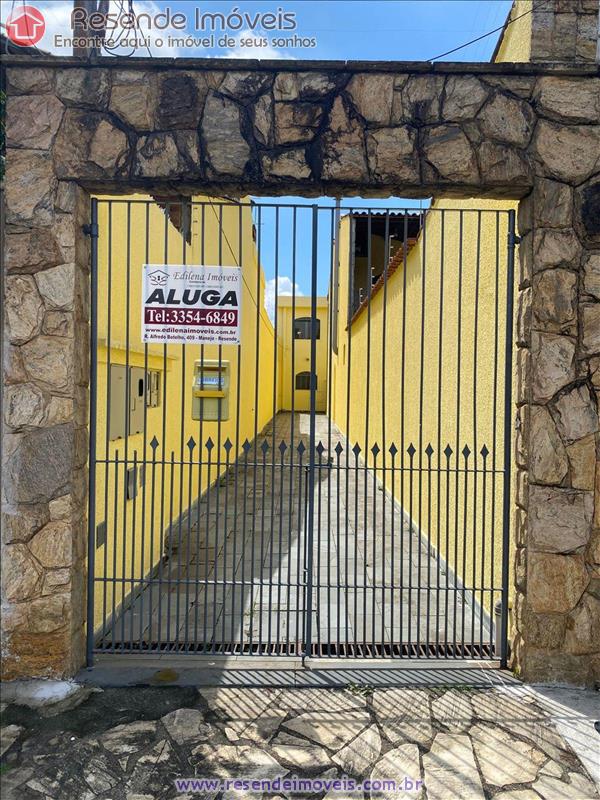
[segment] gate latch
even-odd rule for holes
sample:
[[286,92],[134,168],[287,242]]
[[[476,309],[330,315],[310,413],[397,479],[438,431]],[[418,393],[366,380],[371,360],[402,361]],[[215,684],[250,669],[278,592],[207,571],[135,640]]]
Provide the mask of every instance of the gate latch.
[[99,235],[99,227],[97,223],[89,223],[83,225],[82,228],[84,234],[89,236],[92,238],[97,238]]

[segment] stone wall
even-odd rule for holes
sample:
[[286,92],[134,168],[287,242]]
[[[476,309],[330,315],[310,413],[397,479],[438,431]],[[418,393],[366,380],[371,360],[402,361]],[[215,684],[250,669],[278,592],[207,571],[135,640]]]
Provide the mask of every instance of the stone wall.
[[600,389],[600,235],[597,212],[600,175],[600,76],[593,66],[265,62],[214,61],[109,60],[96,67],[68,59],[10,59],[7,72],[8,105],[5,256],[6,284],[4,511],[3,555],[4,649],[6,675],[71,674],[83,659],[88,350],[88,246],[81,228],[87,217],[88,191],[156,191],[317,195],[484,196],[522,197],[520,224],[523,235],[519,291],[517,559],[515,664],[527,678],[589,681],[600,672],[600,506],[594,514],[593,474],[597,468],[598,396]]
[[576,170],[577,145],[563,141],[549,172],[552,177],[537,178],[532,194],[520,204],[519,215],[521,268],[519,286],[517,384],[517,506],[514,530],[516,538],[515,579],[516,583],[514,661],[529,681],[563,681],[590,684],[600,679],[600,441],[598,417],[600,390],[600,233],[598,206],[600,186],[599,174],[589,182]]
[[531,37],[531,60],[536,62],[551,61],[582,61],[593,62],[598,59],[598,25],[599,5],[598,0],[553,0],[549,2],[533,5]]

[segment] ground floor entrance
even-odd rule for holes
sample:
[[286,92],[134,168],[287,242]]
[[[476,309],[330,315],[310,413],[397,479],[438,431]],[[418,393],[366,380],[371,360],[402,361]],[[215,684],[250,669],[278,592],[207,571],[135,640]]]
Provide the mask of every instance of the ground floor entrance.
[[[188,201],[143,196],[93,200],[93,335],[89,562],[88,659],[105,652],[381,658],[477,658],[506,660],[508,616],[508,519],[514,212],[490,203],[474,209],[437,203],[430,208],[365,208],[193,198]],[[236,342],[229,343],[221,331],[234,319],[204,308],[199,317],[180,317],[182,299],[164,289],[173,275],[204,275],[209,268],[237,288]],[[164,305],[152,321],[166,319],[164,343],[148,336],[146,273]],[[180,318],[207,331],[204,342],[192,331],[189,343],[175,339]]]

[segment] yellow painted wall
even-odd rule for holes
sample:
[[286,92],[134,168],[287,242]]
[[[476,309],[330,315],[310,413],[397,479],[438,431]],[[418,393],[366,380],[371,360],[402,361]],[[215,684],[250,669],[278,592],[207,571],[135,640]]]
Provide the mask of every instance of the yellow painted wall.
[[[342,217],[340,232],[340,328],[338,356],[334,356],[333,417],[352,445],[357,441],[365,454],[376,442],[386,456],[378,455],[378,467],[392,467],[389,449],[393,442],[400,452],[396,455],[394,480],[386,473],[386,486],[467,586],[500,586],[501,550],[501,475],[490,470],[502,467],[503,401],[507,215],[491,200],[478,200],[475,206],[484,212],[454,210],[454,201],[438,201],[425,218],[425,233],[408,254],[406,271],[401,267],[388,278],[385,327],[383,288],[372,296],[370,311],[363,309],[346,330],[350,242],[350,217]],[[482,445],[491,452],[486,462],[485,499],[483,478],[455,473],[466,465],[463,456],[455,457],[467,445],[471,451],[468,469],[483,469]],[[460,275],[460,219],[462,223],[462,279]],[[443,452],[448,443],[454,452],[449,463]],[[406,449],[412,444],[416,449],[410,473],[411,461]],[[434,450],[430,462],[425,451],[430,443]],[[349,414],[346,382],[350,381]],[[489,607],[489,597],[476,597]],[[496,551],[491,554],[493,530]]]
[[[136,587],[141,577],[148,574],[165,548],[165,538],[178,539],[178,526],[169,531],[169,519],[176,520],[226,468],[223,445],[228,436],[239,449],[246,438],[251,441],[269,421],[280,404],[280,387],[273,398],[274,352],[274,330],[264,308],[264,274],[259,268],[253,239],[251,207],[232,204],[221,208],[202,196],[193,199],[207,204],[193,207],[191,244],[187,244],[157,204],[138,194],[124,199],[115,198],[99,204],[98,335],[98,365],[97,458],[114,462],[118,452],[119,463],[97,464],[96,522],[107,522],[107,543],[96,550],[96,576],[129,580],[119,585],[113,598],[110,584],[95,584],[95,626],[111,615]],[[221,359],[230,363],[230,419],[219,423],[194,421],[191,415],[191,393],[194,360],[201,358],[201,345],[147,345],[147,367],[161,371],[161,406],[147,409],[146,432],[107,442],[107,362],[144,367],[145,353],[141,338],[141,280],[143,263],[238,265],[241,259],[243,286],[241,314],[241,346],[222,346]],[[197,443],[211,437],[216,446],[211,455],[212,467],[188,466],[189,452],[186,443],[192,435]],[[138,488],[137,498],[124,501],[125,457],[129,468],[145,459],[145,487]],[[159,443],[154,478],[155,499],[152,505],[152,451],[149,443],[155,435]],[[205,345],[204,359],[219,359],[219,346]],[[235,425],[239,381],[239,430]],[[200,461],[198,445],[193,452],[193,462]],[[257,358],[259,370],[259,382],[254,381]],[[258,385],[258,405],[255,401],[254,385]],[[202,450],[202,461],[208,461],[207,450]],[[108,289],[109,261],[112,286]],[[219,465],[216,445],[221,445]],[[230,462],[235,458],[235,448],[230,452]],[[260,339],[256,349],[257,325]],[[172,454],[176,467],[170,466]]]
[[[293,326],[294,318],[311,317],[311,298],[302,296],[294,298],[280,295],[277,299],[277,315],[278,339],[281,345],[281,360],[280,375],[282,383],[282,409],[289,410],[306,411],[310,409],[310,390],[295,390],[295,375],[300,372],[311,372],[311,341],[307,339],[293,339]],[[316,344],[316,373],[317,377],[316,408],[317,412],[325,412],[327,405],[328,331],[328,297],[317,297],[317,316],[320,322],[320,336]]]
[[519,62],[527,62],[531,60],[531,38],[532,16],[531,12],[533,0],[514,0],[510,16],[511,22],[502,35],[496,56],[493,61],[498,62],[514,61]]

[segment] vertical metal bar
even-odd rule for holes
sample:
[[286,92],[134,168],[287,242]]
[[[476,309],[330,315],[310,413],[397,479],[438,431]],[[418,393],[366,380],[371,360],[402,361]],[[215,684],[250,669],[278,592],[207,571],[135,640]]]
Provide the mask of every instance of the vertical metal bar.
[[[246,581],[246,549],[245,545],[246,537],[246,519],[247,497],[248,467],[248,453],[251,448],[251,446],[246,439],[242,447],[244,455],[243,472],[242,529],[241,556],[241,587],[240,592],[239,645],[241,650],[243,650],[244,642],[244,612]],[[250,587],[250,591],[253,592],[253,585],[251,581]],[[252,640],[250,635],[250,645]]]
[[[481,523],[481,537],[480,592],[479,623],[479,649],[480,657],[483,657],[483,626],[485,591],[485,566],[486,544],[486,519],[487,509],[486,505],[487,495],[486,491],[487,467],[487,449],[484,443],[482,450],[482,460],[483,464],[482,469],[482,493],[481,514],[482,518]],[[493,617],[493,591],[490,596],[492,614],[489,616]]]
[[460,447],[461,391],[462,324],[462,298],[463,262],[464,210],[459,210],[458,270],[457,307],[457,347],[456,370],[456,405],[455,409],[456,427],[456,449],[455,456],[456,462],[455,485],[454,520],[454,567],[453,608],[453,657],[457,656],[457,613],[458,591],[457,580],[459,573],[459,558],[458,554],[459,532],[459,503],[460,481],[460,461],[459,457]]
[[[382,459],[382,506],[381,510],[382,520],[382,534],[381,557],[382,566],[381,577],[382,581],[381,600],[381,634],[382,656],[385,651],[385,631],[386,615],[385,608],[386,586],[386,572],[385,568],[386,550],[386,500],[387,482],[386,459],[386,356],[388,274],[390,259],[390,212],[387,208],[385,220],[383,268],[383,298],[382,331],[381,390],[381,425],[382,443],[381,447]],[[391,604],[391,613],[390,632],[393,628],[393,604]],[[394,510],[392,505],[392,554],[393,552],[393,514]],[[393,583],[393,575],[390,582]]]
[[[335,273],[334,269],[335,249],[332,245],[336,239],[335,228],[335,216],[332,208],[330,215],[330,269],[328,293],[327,334],[327,456],[328,461],[327,478],[327,526],[326,530],[327,544],[327,655],[331,656],[331,560],[331,543],[333,532],[331,521],[331,477],[333,466],[333,461],[331,453],[332,435],[332,385],[333,337],[333,321],[334,305],[337,295],[333,288],[334,278]],[[335,528],[336,544],[336,555],[339,563],[339,552],[340,538],[339,525]],[[339,587],[339,569],[337,569],[337,583]],[[336,629],[336,636],[339,637],[339,623]]]
[[[94,633],[94,610],[96,527],[96,443],[97,417],[97,367],[98,300],[98,200],[92,197],[91,204],[90,252],[91,288],[90,327],[90,415],[89,438],[89,497],[88,520],[88,559],[86,645],[86,661],[89,668],[93,667]],[[104,546],[106,552],[107,537]],[[106,581],[106,572],[103,577]]]
[[[184,650],[189,650],[190,643],[189,638],[190,595],[191,581],[191,539],[192,535],[191,530],[192,504],[193,482],[193,453],[195,446],[192,436],[188,441],[188,496],[187,519],[186,544],[186,560],[185,577],[186,581],[185,592],[186,599],[185,604],[184,639]],[[182,391],[185,391],[186,387],[182,385]]]
[[303,585],[303,576],[302,569],[304,565],[301,561],[303,521],[303,484],[302,480],[304,471],[303,458],[303,454],[304,450],[300,448],[302,441],[300,441],[298,447],[298,464],[297,469],[298,499],[297,534],[298,540],[296,551],[296,617],[295,622],[296,648],[296,653],[302,650],[304,629],[305,609],[305,601],[301,609],[301,603],[300,599],[302,595]]
[[109,541],[108,522],[110,462],[110,447],[109,443],[110,438],[111,411],[109,402],[111,391],[111,365],[110,361],[111,343],[112,287],[112,202],[107,200],[108,214],[107,268],[107,307],[106,362],[106,414],[105,445],[104,452],[106,461],[104,475],[105,480],[104,499],[104,517],[107,526],[103,562],[103,574],[105,579],[103,583],[103,598],[102,603],[103,607],[102,620],[102,649],[104,649],[106,633],[107,611],[108,565],[108,545]]
[[415,449],[411,442],[407,450],[409,457],[409,548],[408,559],[409,563],[408,572],[408,608],[407,621],[408,633],[407,642],[409,659],[412,654],[412,600],[413,578],[413,540],[414,536],[413,529],[413,505],[414,465],[414,457]]
[[[157,644],[160,651],[163,629],[162,625],[163,589],[163,580],[164,572],[163,568],[164,556],[164,537],[165,529],[164,525],[166,469],[166,424],[168,400],[167,385],[167,373],[168,369],[167,352],[168,345],[164,343],[163,348],[163,376],[162,399],[161,452],[161,463],[160,496],[159,559],[158,604]],[[170,204],[166,202],[164,212],[164,230],[163,253],[164,264],[169,265],[169,248],[168,250]]]
[[477,570],[477,522],[478,478],[478,458],[479,454],[478,445],[477,393],[478,370],[479,310],[480,269],[481,265],[481,235],[482,213],[479,209],[477,215],[476,242],[476,268],[475,281],[473,347],[473,479],[473,506],[472,543],[472,585],[471,608],[471,644],[474,645],[475,627],[476,580]]
[[[285,475],[284,464],[285,442],[280,443],[279,486],[279,545],[278,562],[279,566],[278,571],[278,597],[277,601],[278,605],[276,642],[281,643],[281,591],[283,580],[282,558],[283,536],[283,513],[284,491]],[[287,608],[289,608],[290,585],[288,580],[285,592],[284,599]],[[289,648],[289,634],[287,626],[285,631],[286,641],[286,652]],[[289,548],[286,553],[289,566]],[[273,451],[273,462],[275,459],[275,451]]]
[[[144,477],[142,492],[141,548],[140,579],[141,586],[140,605],[139,649],[142,649],[144,626],[144,593],[149,587],[149,624],[151,620],[152,598],[152,583],[145,581],[145,544],[147,485],[146,477],[147,459],[147,432],[148,388],[148,343],[144,342],[144,408],[143,431],[142,469]],[[145,264],[149,263],[149,202],[145,202],[145,230],[144,234],[145,250]],[[150,572],[153,566],[153,549],[150,551]]]
[[[355,237],[356,221],[354,215],[351,211],[348,217],[350,230],[349,232],[350,246],[348,255],[350,268],[347,278],[348,283],[347,302],[347,331],[346,410],[346,422],[345,491],[345,581],[349,584],[348,578],[349,566],[348,554],[349,546],[349,519],[350,483],[351,467],[349,462],[350,458],[350,411],[351,389],[352,339],[353,307],[353,292],[355,265]],[[356,639],[357,633],[358,595],[357,578],[357,535],[356,523],[353,534],[354,547],[353,621],[353,634]],[[349,649],[349,641],[350,597],[347,595],[346,634],[345,638],[346,654]],[[356,470],[353,474],[355,481],[355,503],[357,503],[358,480]],[[357,467],[357,458],[355,453],[355,467]],[[355,513],[355,524],[357,517]]]
[[449,443],[444,451],[446,462],[445,470],[446,474],[445,484],[446,488],[445,518],[446,526],[445,544],[446,560],[446,569],[444,595],[444,656],[448,659],[448,632],[449,596],[450,588],[449,584],[450,574],[450,482],[450,460],[452,453]]
[[[178,526],[177,567],[176,627],[175,638],[176,645],[179,645],[181,622],[181,594],[182,560],[183,520],[184,476],[184,464],[185,460],[184,451],[185,423],[185,411],[187,390],[185,378],[186,366],[186,345],[181,343],[181,401],[180,438],[179,493]],[[182,243],[182,263],[186,265],[186,238],[182,223],[181,239]],[[189,605],[189,584],[186,584],[185,625],[186,629]],[[182,199],[180,205],[180,218],[183,222],[185,210]],[[186,541],[189,555],[189,536]]]
[[[131,402],[130,346],[131,261],[131,203],[127,200],[126,231],[126,258],[125,317],[125,393],[126,397],[125,408],[124,474],[123,505],[123,536],[121,582],[121,650],[125,651],[125,627],[126,613],[125,609],[127,538],[127,519],[129,439],[131,434],[130,420]],[[131,557],[134,557],[132,549]]]
[[117,583],[116,579],[117,565],[117,552],[118,524],[119,480],[119,466],[120,464],[118,448],[115,453],[115,481],[114,500],[113,515],[114,525],[112,571],[112,594],[111,639],[111,652],[116,652],[116,603]]
[[[221,481],[221,458],[222,436],[222,399],[217,402],[217,432],[216,455],[216,490],[213,558],[213,591],[212,628],[213,634],[211,652],[215,652],[216,645],[218,581],[219,533],[220,529],[221,513],[220,493]],[[218,227],[219,231],[218,240],[218,266],[223,267],[223,204],[218,205]],[[222,375],[222,358],[223,346],[218,344],[218,366],[219,382]]]
[[[408,218],[405,212],[403,224],[403,268],[401,352],[400,388],[401,411],[400,416],[400,506],[401,510],[400,521],[400,557],[399,584],[400,588],[399,599],[399,633],[400,655],[403,655],[404,632],[403,628],[404,600],[404,538],[405,522],[404,518],[405,482],[404,468],[405,460],[405,377],[406,335],[406,304],[407,282],[408,232]],[[409,516],[409,543],[412,536],[412,520]],[[409,560],[409,574],[412,567]],[[407,613],[410,614],[410,607]]]
[[495,310],[494,325],[494,369],[493,392],[492,437],[491,472],[490,544],[490,586],[491,590],[490,597],[490,658],[495,657],[493,639],[495,619],[495,549],[496,527],[496,455],[498,428],[498,383],[499,361],[499,320],[500,298],[499,288],[500,266],[500,225],[501,211],[495,211],[495,283],[494,306]]
[[[199,618],[201,589],[200,570],[200,553],[202,544],[201,535],[201,499],[203,495],[203,462],[205,449],[204,434],[204,399],[200,398],[198,434],[198,490],[199,500],[197,506],[196,533],[196,554],[195,587],[196,595],[194,613],[194,643],[196,649],[199,641]],[[205,230],[206,226],[206,205],[203,201],[200,206],[200,258],[201,264],[205,264],[206,244]],[[204,361],[205,345],[200,344],[200,364],[202,372],[204,371]],[[203,604],[207,603],[207,585],[203,586]]]
[[[377,459],[378,451],[376,442],[373,449],[373,467],[372,490],[373,494],[372,507],[373,530],[372,535],[372,585],[371,610],[371,635],[373,656],[376,652],[376,610],[377,578],[377,555],[376,551],[377,529]],[[367,553],[365,552],[365,561],[367,557]],[[384,578],[382,574],[382,582]]]
[[461,654],[464,659],[465,656],[465,621],[466,611],[465,607],[466,599],[466,586],[467,558],[466,560],[467,548],[468,510],[468,489],[469,461],[470,450],[466,444],[463,450],[464,464],[464,486],[463,509],[463,536],[462,559],[461,582],[461,594],[462,600],[461,607]]
[[354,560],[354,575],[353,582],[354,598],[353,621],[353,643],[358,644],[358,596],[359,592],[358,573],[358,525],[359,475],[359,458],[360,448],[358,442],[353,449],[354,455],[353,475],[354,483],[354,530],[353,534],[354,546],[353,550]]
[[[275,209],[275,224],[274,253],[275,269],[274,310],[273,379],[272,406],[271,482],[270,490],[271,494],[269,533],[270,548],[269,559],[268,632],[268,640],[270,644],[272,638],[273,604],[273,568],[275,521],[275,460],[277,369],[277,334],[278,312],[277,293],[279,273],[279,205]],[[280,590],[280,579],[278,581],[279,586],[277,592],[277,609],[276,613],[277,621],[277,632],[279,628],[279,607],[281,595]],[[278,556],[280,565],[281,550],[280,546]],[[263,492],[263,506],[264,504],[264,490]],[[278,568],[278,574],[280,578],[280,572]],[[280,637],[277,635],[277,643]]]
[[[426,607],[426,638],[424,642],[424,650],[427,657],[429,656],[430,648],[430,618],[431,608],[430,604],[431,564],[431,544],[428,540],[427,565]],[[432,500],[431,496],[432,490],[432,456],[433,452],[430,443],[425,451],[427,458],[427,531],[429,540],[431,529],[431,514]],[[437,545],[439,549],[439,536]]]
[[[223,525],[224,536],[223,541],[223,550],[222,571],[223,579],[222,583],[221,640],[224,653],[225,652],[226,640],[226,634],[225,630],[226,622],[226,608],[227,585],[228,581],[227,576],[227,549],[229,536],[227,523],[229,504],[229,489],[230,455],[231,449],[226,441],[225,470],[225,475],[226,479],[225,486],[224,516]],[[232,563],[232,574],[235,570],[235,566]]]
[[[368,540],[368,485],[369,451],[370,394],[371,351],[371,300],[373,271],[372,260],[372,215],[369,209],[367,219],[367,336],[366,340],[365,413],[364,445],[363,496],[364,501],[363,518],[363,604],[362,637],[364,648],[366,653],[367,635],[367,614],[368,600],[367,587],[368,583],[367,562]],[[371,603],[374,599],[374,588],[371,593]],[[376,534],[373,530],[373,539]]]
[[133,651],[134,628],[135,592],[134,588],[135,584],[135,547],[136,537],[137,505],[137,492],[138,458],[137,449],[134,449],[133,458],[133,477],[134,481],[133,492],[132,517],[132,545],[131,568],[130,610],[130,618],[129,647]]
[[[254,390],[254,420],[253,443],[253,460],[252,511],[251,540],[251,564],[249,630],[249,637],[250,651],[252,654],[253,636],[255,563],[256,513],[256,499],[258,460],[257,448],[258,444],[259,402],[260,330],[260,290],[262,235],[262,208],[259,204],[257,214],[257,253],[256,304],[255,359]],[[264,525],[261,529],[260,589],[259,600],[259,627],[261,627],[261,633],[259,637],[262,641],[262,601]],[[262,642],[259,641],[259,649]]]
[[317,564],[316,572],[317,622],[316,636],[317,642],[317,652],[321,655],[321,618],[322,620],[321,610],[322,561],[321,554],[322,541],[321,540],[322,516],[322,488],[323,448],[322,441],[319,439],[318,448],[318,463],[317,468],[318,472],[317,487]]
[[421,540],[422,524],[422,488],[423,466],[423,424],[424,402],[425,338],[426,294],[427,264],[427,232],[426,228],[428,211],[423,213],[422,244],[421,298],[421,331],[419,381],[419,424],[418,447],[418,535],[417,545],[418,549],[417,558],[417,615],[416,630],[417,650],[420,646],[421,629],[421,596],[422,590],[421,573],[423,544]]
[[306,569],[307,577],[307,598],[305,612],[305,630],[304,657],[310,656],[312,644],[312,605],[313,569],[314,515],[315,489],[315,465],[316,407],[316,332],[317,302],[316,298],[317,286],[318,246],[318,206],[312,205],[312,254],[311,277],[311,332],[310,365],[310,438],[309,445],[308,490],[308,500],[307,509],[308,517]]
[[203,619],[202,653],[206,653],[209,641],[208,638],[208,613],[209,591],[209,559],[210,521],[210,505],[211,483],[212,451],[214,445],[210,436],[206,443],[207,457],[206,523],[205,530],[206,528],[204,554],[205,561],[204,570],[204,596]]
[[[231,617],[231,641],[232,647],[234,642],[235,608],[235,603],[237,576],[237,545],[238,523],[238,498],[240,443],[240,418],[241,396],[241,365],[242,345],[240,340],[237,350],[237,375],[236,398],[235,445],[234,468],[235,472],[234,479],[234,511],[232,539],[232,580],[230,609]],[[242,253],[243,249],[243,216],[244,206],[239,203],[238,210],[238,266],[243,269]]]
[[[151,500],[150,533],[150,550],[152,554],[154,553],[155,531],[155,516],[154,512],[155,506],[156,478],[156,456],[157,444],[155,438],[151,444],[152,450],[151,483],[151,489],[150,496]],[[152,563],[152,568],[151,579],[149,583],[150,587],[149,612],[148,644],[152,645],[154,637],[153,614],[152,610],[154,589],[155,585],[154,568]],[[162,552],[159,558],[162,562]]]
[[515,211],[511,209],[508,213],[508,242],[507,265],[506,310],[505,345],[504,425],[504,463],[503,486],[503,525],[501,630],[500,635],[501,649],[500,658],[501,666],[506,668],[508,652],[508,594],[509,572],[510,515],[511,466],[512,406],[512,360],[513,336],[514,271],[515,246],[517,242],[515,232]]
[[[294,328],[296,292],[296,256],[297,250],[296,246],[297,230],[297,209],[294,205],[292,212],[292,291],[291,334],[291,370],[290,379],[291,407],[290,440],[289,451],[290,455],[289,470],[289,498],[288,521],[288,568],[287,579],[289,596],[288,600],[286,621],[288,634],[288,646],[287,655],[290,655],[290,608],[291,604],[290,600],[292,588],[291,577],[293,515],[292,500],[294,494],[294,480],[295,476],[294,463],[294,436],[295,414],[295,339],[293,334]],[[295,635],[297,641],[298,635],[299,589],[296,585],[296,622]],[[297,557],[299,557],[301,531],[298,527],[296,542]],[[297,565],[298,571],[296,577],[297,585],[299,580],[299,565]],[[290,333],[289,327],[287,333],[289,337]],[[285,380],[285,375],[281,377]]]
[[[263,634],[264,630],[263,623],[264,608],[263,604],[264,586],[263,569],[265,557],[264,545],[265,541],[265,516],[266,472],[267,468],[266,455],[269,447],[265,438],[261,447],[262,454],[261,473],[261,486],[260,490],[262,499],[260,512],[261,520],[260,574],[259,583],[259,609],[258,632],[258,655],[262,653]],[[272,530],[271,533],[269,553],[270,562],[269,573],[267,577],[268,587],[268,597],[267,614],[268,618],[266,650],[268,653],[271,640],[270,611],[272,592]],[[252,565],[251,595],[254,595],[254,566]],[[258,458],[255,458],[255,473],[258,468]],[[252,628],[249,640],[252,644]],[[252,611],[250,617],[252,621]]]
[[[335,482],[336,490],[336,518],[337,544],[337,561],[336,565],[337,569],[336,577],[337,597],[336,610],[337,614],[336,621],[337,625],[336,630],[336,654],[340,654],[340,606],[341,598],[340,594],[341,574],[341,512],[340,505],[341,499],[340,484],[341,480],[340,467],[341,445],[336,446],[336,478]],[[346,587],[344,591],[344,609],[346,632],[348,621],[348,592]],[[347,588],[348,584],[347,575],[347,565],[344,575],[344,580]],[[347,541],[346,543],[346,564],[347,562]]]
[[[435,606],[436,622],[435,634],[436,654],[439,653],[440,590],[441,558],[440,552],[441,546],[441,508],[442,438],[442,411],[443,325],[445,246],[445,210],[440,211],[441,216],[440,225],[440,273],[439,312],[438,341],[438,364],[437,387],[438,400],[437,419],[437,485],[436,508],[437,515],[436,568],[436,602]],[[430,586],[428,586],[428,614],[429,612],[429,598]],[[446,548],[446,560],[448,560],[448,553]]]
[[171,604],[172,584],[173,568],[172,564],[173,552],[173,516],[174,494],[175,452],[171,450],[170,460],[169,503],[169,531],[168,538],[169,546],[167,584],[168,588],[167,603],[167,650],[171,650]]

